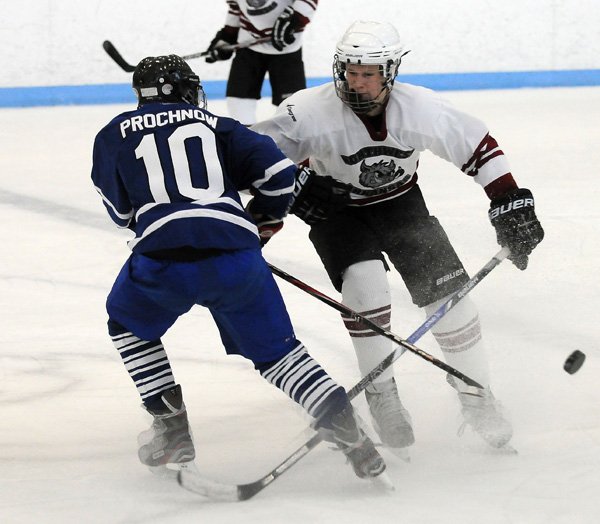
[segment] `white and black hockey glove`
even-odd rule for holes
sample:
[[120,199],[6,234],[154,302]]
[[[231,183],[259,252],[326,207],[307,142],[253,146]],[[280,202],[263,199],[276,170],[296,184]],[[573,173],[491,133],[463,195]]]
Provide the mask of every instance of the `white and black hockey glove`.
[[503,247],[508,247],[511,253],[508,257],[518,269],[522,270],[526,269],[528,262],[528,257],[536,246],[544,239],[544,231],[535,213],[534,199],[530,190],[523,188],[519,188],[501,197],[492,200],[488,214],[491,222],[495,229],[498,243]]
[[224,46],[232,45],[237,43],[237,36],[233,33],[223,28],[218,31],[205,52],[207,54],[204,60],[208,63],[214,63],[221,60],[229,60],[233,54],[233,50],[229,49],[224,49]]
[[328,218],[350,203],[350,185],[341,183],[330,176],[320,176],[308,167],[300,167],[297,172],[294,195],[289,208],[289,212],[297,216],[309,225],[313,225]]
[[287,6],[276,20],[273,27],[271,40],[273,46],[276,50],[281,51],[288,45],[292,44],[295,40],[294,33],[303,26],[302,24],[300,16],[291,6]]

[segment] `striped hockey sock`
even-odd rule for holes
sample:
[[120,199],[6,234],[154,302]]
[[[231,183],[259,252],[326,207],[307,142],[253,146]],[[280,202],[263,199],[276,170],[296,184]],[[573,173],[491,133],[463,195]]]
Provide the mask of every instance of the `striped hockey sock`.
[[300,341],[295,349],[277,361],[257,365],[257,369],[263,378],[281,390],[294,401],[300,405],[312,416],[318,419],[329,413],[335,413],[344,407],[348,402],[346,393],[307,352]]
[[176,386],[169,360],[160,339],[150,341],[142,340],[116,323],[109,322],[109,331],[113,344],[119,352],[125,366],[135,385],[142,400],[146,404],[163,391]]

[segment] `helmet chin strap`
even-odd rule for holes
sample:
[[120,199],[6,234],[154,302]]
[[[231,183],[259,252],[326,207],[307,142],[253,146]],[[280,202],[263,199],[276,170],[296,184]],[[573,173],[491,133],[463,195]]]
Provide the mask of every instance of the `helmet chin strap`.
[[[370,113],[376,109],[384,106],[390,93],[391,89],[387,86],[383,86],[379,94],[373,100],[364,100],[361,95],[354,91],[347,91],[347,105],[357,114],[364,115]],[[381,93],[385,93],[383,97]]]

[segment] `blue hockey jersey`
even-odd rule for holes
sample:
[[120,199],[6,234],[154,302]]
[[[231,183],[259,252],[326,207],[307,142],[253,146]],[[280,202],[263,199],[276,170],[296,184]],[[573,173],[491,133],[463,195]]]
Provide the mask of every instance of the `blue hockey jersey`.
[[221,117],[187,103],[149,103],[135,110],[120,114],[99,132],[95,139],[93,155],[92,180],[111,218],[119,227],[132,229],[136,236],[128,244],[133,251],[141,253],[187,246],[200,249],[221,249],[226,250],[252,248],[259,246],[258,231],[251,217],[245,212],[238,191],[249,190],[254,195],[253,212],[267,214],[277,218],[284,216],[293,191],[296,167],[278,148],[270,137],[255,133],[233,119]]

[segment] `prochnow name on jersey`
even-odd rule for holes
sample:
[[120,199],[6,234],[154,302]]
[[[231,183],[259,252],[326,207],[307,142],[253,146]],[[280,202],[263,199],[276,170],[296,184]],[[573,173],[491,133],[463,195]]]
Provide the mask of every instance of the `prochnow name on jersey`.
[[121,136],[125,138],[128,132],[142,131],[146,129],[150,129],[188,120],[195,120],[205,122],[215,130],[218,120],[217,116],[204,113],[201,109],[176,109],[155,113],[149,113],[134,116],[121,122],[120,127]]

